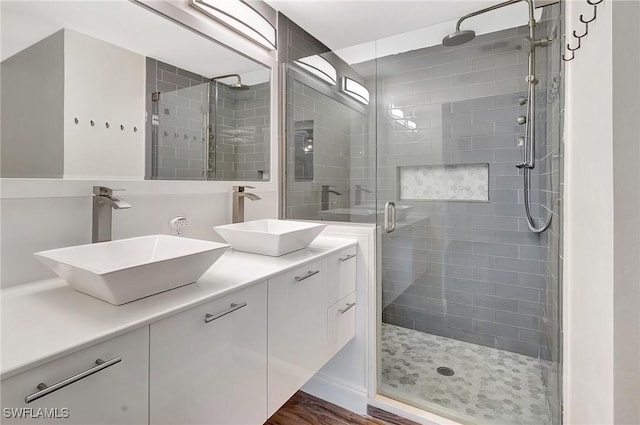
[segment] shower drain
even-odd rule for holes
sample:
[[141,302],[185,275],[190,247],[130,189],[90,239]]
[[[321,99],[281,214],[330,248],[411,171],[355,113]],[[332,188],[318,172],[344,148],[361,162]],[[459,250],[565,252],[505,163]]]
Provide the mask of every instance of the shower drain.
[[436,369],[439,374],[446,376],[453,376],[454,374],[454,370],[448,367],[439,367]]

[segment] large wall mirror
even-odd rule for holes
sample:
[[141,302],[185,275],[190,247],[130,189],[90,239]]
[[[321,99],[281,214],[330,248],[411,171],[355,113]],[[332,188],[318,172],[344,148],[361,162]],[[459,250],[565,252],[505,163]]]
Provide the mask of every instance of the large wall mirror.
[[118,1],[1,1],[1,82],[0,177],[25,178],[201,180],[270,180],[270,138],[271,72],[269,68],[180,25],[134,2]]

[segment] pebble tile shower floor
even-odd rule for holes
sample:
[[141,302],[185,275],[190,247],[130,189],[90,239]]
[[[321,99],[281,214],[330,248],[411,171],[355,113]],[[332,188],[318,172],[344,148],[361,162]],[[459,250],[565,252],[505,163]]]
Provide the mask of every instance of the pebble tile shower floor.
[[[388,324],[382,324],[382,348],[381,359],[382,367],[381,392],[422,408],[460,420],[476,424],[527,425],[550,425],[539,359],[505,351],[429,334]],[[443,365],[454,370],[454,376],[443,376],[435,370]]]

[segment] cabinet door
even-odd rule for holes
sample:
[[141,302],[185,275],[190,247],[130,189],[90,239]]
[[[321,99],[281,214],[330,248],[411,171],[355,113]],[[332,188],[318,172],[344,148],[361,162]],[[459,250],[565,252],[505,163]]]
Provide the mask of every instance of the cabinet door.
[[[123,424],[148,424],[148,327],[139,329],[37,367],[2,381],[2,424],[52,424],[79,425],[102,424],[108,425]],[[43,391],[37,387],[44,383],[48,388]],[[28,395],[36,399],[27,403],[25,399]],[[49,394],[41,395],[52,390]]]
[[267,284],[263,282],[155,323],[150,326],[150,424],[189,424],[252,425],[265,423],[266,418],[266,380],[267,364],[266,350]]
[[312,376],[320,369],[327,360],[326,260],[321,260],[269,280],[269,313],[268,317],[269,331],[268,415],[270,416],[278,409]]
[[356,281],[357,247],[353,246],[329,257],[328,258],[328,295],[327,306],[330,306],[337,302],[356,290]]
[[328,337],[329,355],[333,356],[349,342],[355,335],[356,311],[356,293],[352,292],[341,300],[328,309]]

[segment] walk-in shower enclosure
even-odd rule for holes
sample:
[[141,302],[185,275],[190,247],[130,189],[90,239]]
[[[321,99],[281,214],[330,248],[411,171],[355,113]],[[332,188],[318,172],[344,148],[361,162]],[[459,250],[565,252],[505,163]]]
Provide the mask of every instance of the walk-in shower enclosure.
[[146,133],[146,178],[160,180],[225,180],[256,181],[269,180],[269,160],[270,82],[263,77],[260,82],[234,87],[237,78],[235,73],[229,78],[210,79],[152,58],[146,58],[146,108],[147,112]]
[[[537,235],[528,229],[524,206],[523,171],[515,166],[523,161],[527,99],[528,19],[526,2],[507,6],[523,12],[510,22],[494,22],[495,30],[477,33],[474,39],[457,46],[442,46],[440,39],[455,30],[455,21],[411,33],[403,45],[398,38],[381,40],[359,52],[357,61],[347,52],[332,52],[300,29],[286,48],[286,146],[285,213],[287,218],[378,223],[378,340],[377,391],[381,394],[464,423],[483,424],[560,424],[561,399],[561,325],[562,223],[561,204],[563,176],[562,119],[562,8],[560,2],[536,10],[535,38],[549,37],[549,44],[536,50],[535,117],[528,117],[535,126],[536,166],[531,172],[531,211],[538,226],[551,213],[551,228]],[[341,89],[343,75],[356,80],[369,89],[369,103],[355,100]],[[336,84],[309,69],[309,57],[319,55],[335,68]],[[385,221],[385,210],[392,216],[388,202],[395,203],[395,231]],[[440,28],[444,34],[418,46],[416,40],[427,39]],[[474,29],[471,18],[461,29]]]

